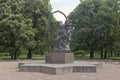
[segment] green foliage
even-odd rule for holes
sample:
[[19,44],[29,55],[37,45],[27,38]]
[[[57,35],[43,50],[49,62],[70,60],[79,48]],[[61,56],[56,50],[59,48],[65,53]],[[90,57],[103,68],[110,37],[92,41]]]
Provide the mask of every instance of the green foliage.
[[[25,50],[28,50],[29,53],[33,53],[31,52],[36,49],[37,50],[41,51],[42,55],[46,50],[47,52],[47,25],[48,17],[51,13],[51,6],[49,0],[1,0],[0,3],[0,39],[0,52],[8,52],[14,55],[21,53],[21,48]],[[53,27],[55,21],[52,15],[52,19],[51,22]],[[52,34],[54,30],[55,29],[53,29]]]
[[112,48],[113,49],[117,41],[117,43],[119,43],[120,29],[119,23],[120,23],[119,4],[119,0],[83,0],[76,8],[73,12],[72,11],[68,17],[70,20],[74,29],[72,34],[71,45],[70,44],[71,48],[72,51],[81,50],[89,50],[92,54],[95,51],[104,50],[108,50],[106,51],[110,52]]
[[0,8],[2,11],[0,13],[1,17],[0,18],[1,19],[0,24],[0,31],[1,35],[0,33],[1,38],[0,43],[2,43],[1,47],[2,45],[4,50],[5,51],[10,51],[8,52],[14,51],[20,47],[21,46],[16,43],[20,42],[19,37],[20,32],[20,28],[24,26],[24,19],[21,13],[21,8],[22,0],[15,0],[17,1],[11,0],[12,1],[7,0],[7,1],[0,4],[1,7]]
[[9,56],[9,53],[0,53],[0,56]]
[[74,52],[75,57],[76,56],[80,55],[84,57],[86,52],[87,51],[82,50],[78,50]]
[[[51,6],[49,2],[49,0],[26,0],[24,4],[24,8],[23,10],[25,18],[31,20],[31,21],[32,22],[27,24],[32,24],[31,27],[33,29],[35,29],[35,34],[33,38],[35,46],[32,46],[31,48],[32,50],[36,49],[41,52],[42,55],[47,49],[47,30],[48,18],[51,13]],[[54,20],[52,18],[51,22],[52,21],[51,23],[53,23],[51,26],[55,25],[54,24]]]

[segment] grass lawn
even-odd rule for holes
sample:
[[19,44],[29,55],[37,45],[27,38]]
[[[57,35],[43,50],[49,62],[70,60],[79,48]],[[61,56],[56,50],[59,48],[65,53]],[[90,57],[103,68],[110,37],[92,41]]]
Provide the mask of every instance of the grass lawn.
[[[43,55],[44,56],[40,55],[33,55],[32,57],[33,61],[34,59],[37,60],[42,60],[46,57]],[[0,60],[11,60],[11,56],[0,56]],[[20,59],[26,59],[28,57],[25,55],[21,55],[17,58]]]
[[[78,55],[74,57],[76,58],[74,59],[90,59],[89,55],[81,56],[82,55]],[[100,56],[100,54],[94,54],[94,59],[101,59]],[[120,56],[118,57],[110,57],[110,59],[115,60],[120,60]]]
[[[44,60],[45,59],[45,55],[33,55],[32,58],[34,60]],[[78,55],[74,57],[76,58],[74,59],[89,59],[89,55],[81,56],[82,55]],[[11,60],[11,56],[2,56],[4,55],[0,56],[0,60]],[[23,60],[27,58],[27,56],[25,55],[21,55],[17,58],[19,59],[23,59]],[[100,59],[100,55],[96,54],[94,55],[94,59]],[[112,57],[109,59],[116,60],[120,60],[120,57]]]

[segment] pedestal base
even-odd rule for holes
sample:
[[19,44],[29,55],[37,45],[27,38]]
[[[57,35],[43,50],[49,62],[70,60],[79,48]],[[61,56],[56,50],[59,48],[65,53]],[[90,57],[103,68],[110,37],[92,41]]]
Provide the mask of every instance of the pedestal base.
[[58,52],[60,53],[56,53],[52,52],[54,53],[46,53],[45,58],[45,62],[48,63],[56,64],[60,64],[73,63],[74,56],[73,53],[62,53]]
[[36,62],[28,63],[24,63],[23,65],[23,62],[21,66],[20,64],[19,71],[26,72],[38,72],[52,74],[56,74],[54,75],[61,74],[70,73],[75,72],[73,73],[80,72],[95,73],[97,69],[96,68],[96,64],[99,65],[99,63],[84,62],[80,61],[74,61],[74,63],[64,64],[56,64],[46,63],[43,61],[44,62],[40,61],[42,62]]

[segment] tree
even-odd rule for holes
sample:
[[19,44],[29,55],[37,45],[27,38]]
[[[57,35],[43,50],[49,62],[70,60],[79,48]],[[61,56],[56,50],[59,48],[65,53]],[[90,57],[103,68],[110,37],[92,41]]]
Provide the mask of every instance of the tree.
[[[12,58],[17,59],[17,55],[20,49],[23,48],[27,50],[28,50],[27,57],[29,59],[33,58],[32,57],[32,51],[35,50],[39,49],[42,52],[40,53],[45,53],[43,52],[47,51],[47,25],[48,17],[51,13],[51,8],[49,0],[1,0],[0,3],[0,34],[1,32],[0,37],[1,37],[0,41],[1,45],[0,46],[0,50],[4,52],[10,52]],[[52,15],[51,25],[52,27],[52,36],[53,34],[54,28],[53,26],[55,21]]]
[[2,34],[4,30],[4,29],[1,25],[2,24],[1,21],[9,17],[10,15],[9,16],[10,10],[10,8],[7,4],[7,0],[5,1],[6,0],[1,0],[0,3],[0,26],[1,26],[0,29],[0,38],[1,36],[0,42],[1,46],[0,44],[0,52],[4,50],[4,46],[3,43],[4,45],[3,39],[5,39],[1,37],[3,37],[5,33],[3,34]]
[[[31,20],[31,23],[29,23],[33,25],[31,25],[32,29],[33,29],[37,30],[35,31],[35,35],[33,39],[32,38],[32,42],[34,42],[34,45],[30,47],[31,46],[25,46],[25,49],[26,47],[28,51],[28,55],[27,58],[30,59],[32,58],[32,51],[34,50],[38,50],[42,53],[44,53],[47,49],[47,25],[48,17],[51,13],[51,8],[49,0],[26,0],[24,4],[24,10],[23,8],[25,19],[27,19]],[[26,42],[25,45],[27,44]],[[52,22],[54,22],[53,20]]]
[[110,56],[110,52],[112,56],[114,48],[114,47],[116,43],[116,42],[120,41],[117,39],[119,39],[118,35],[119,37],[120,28],[118,26],[118,22],[120,18],[119,19],[118,10],[119,10],[118,5],[118,0],[107,0],[104,2],[104,6],[101,6],[99,13],[97,15],[96,24],[97,22],[100,29],[101,27],[101,32],[100,30],[98,31],[99,30],[95,31],[99,34],[97,34],[101,41],[99,41],[100,47],[99,45],[101,52],[101,58],[103,58],[103,54],[102,56],[103,50],[105,51],[104,54],[104,58],[107,58],[107,54],[109,58]]
[[71,19],[72,23],[75,28],[73,32],[72,40],[74,41],[74,34],[77,35],[79,34],[80,35],[78,41],[80,42],[75,44],[79,45],[77,46],[82,46],[77,48],[79,48],[79,49],[83,48],[90,51],[90,58],[94,58],[93,54],[97,47],[96,48],[97,44],[96,44],[97,42],[94,37],[95,37],[94,30],[96,26],[95,22],[95,18],[100,6],[101,6],[101,4],[100,0],[84,0],[86,1],[81,1],[83,2],[79,5],[78,6],[75,10],[71,13],[69,18]]
[[17,59],[17,54],[19,50],[20,46],[20,45],[17,44],[20,42],[19,38],[20,30],[23,26],[24,28],[24,17],[22,15],[22,6],[23,0],[10,0],[10,1],[8,0],[4,1],[6,0],[2,0],[0,6],[1,6],[0,9],[1,10],[0,13],[0,34],[1,32],[0,37],[1,35],[0,43],[2,43],[3,51],[7,51],[11,53],[11,58],[13,59]]
[[[119,30],[119,28],[116,28],[116,26],[119,22],[118,20],[120,20],[116,16],[115,12],[118,12],[118,6],[116,11],[116,5],[113,4],[112,1],[117,4],[119,2],[117,2],[118,0],[100,0],[83,0],[72,13],[68,16],[71,21],[72,25],[74,28],[72,36],[71,45],[72,50],[89,50],[90,52],[90,58],[94,58],[93,54],[95,50],[96,51],[101,51],[101,58],[103,58],[103,50],[105,54],[104,56],[106,59],[107,54],[113,47],[115,43],[118,38],[117,36],[116,38],[114,37],[118,35],[119,31],[114,31],[117,29]],[[110,4],[110,2],[113,5],[112,7]],[[117,20],[117,24],[115,21]]]
[[120,36],[119,38],[120,34],[120,24],[119,26],[120,22],[120,1],[118,0],[107,0],[106,3],[106,4],[108,7],[110,11],[112,19],[113,19],[113,22],[112,23],[114,27],[113,35],[114,37],[114,45],[112,47],[111,52],[111,56],[113,56],[113,52],[115,52],[115,54],[120,52],[119,51],[120,47],[119,49],[120,45],[119,47],[120,41],[119,43],[120,39]]

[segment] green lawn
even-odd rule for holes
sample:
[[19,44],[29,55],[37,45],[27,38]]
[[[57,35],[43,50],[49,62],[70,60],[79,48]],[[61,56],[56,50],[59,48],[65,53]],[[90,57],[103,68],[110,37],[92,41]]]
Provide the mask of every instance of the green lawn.
[[[43,55],[33,55],[32,59],[35,60],[44,60],[45,58],[45,56]],[[84,56],[78,55],[74,57],[76,58],[74,59],[89,59],[89,55]],[[10,56],[6,56],[2,55],[1,57],[0,55],[0,60],[11,60],[11,57]],[[22,60],[26,59],[27,56],[25,55],[21,55],[17,58],[20,59],[24,59]],[[111,57],[110,59],[116,60],[120,60],[120,57]],[[100,55],[95,54],[94,57],[95,55],[95,59],[100,59]]]
[[[79,55],[75,56],[75,59],[90,59],[89,56],[90,55],[80,56],[82,55]],[[100,59],[100,54],[94,54],[94,59]],[[120,60],[120,56],[118,57],[110,57],[110,59],[116,60]]]
[[[33,55],[32,59],[38,60],[42,60],[46,57],[43,55],[44,56],[40,55]],[[11,60],[11,56],[0,56],[0,60]],[[26,59],[27,56],[25,55],[21,55],[17,58],[20,59]]]

